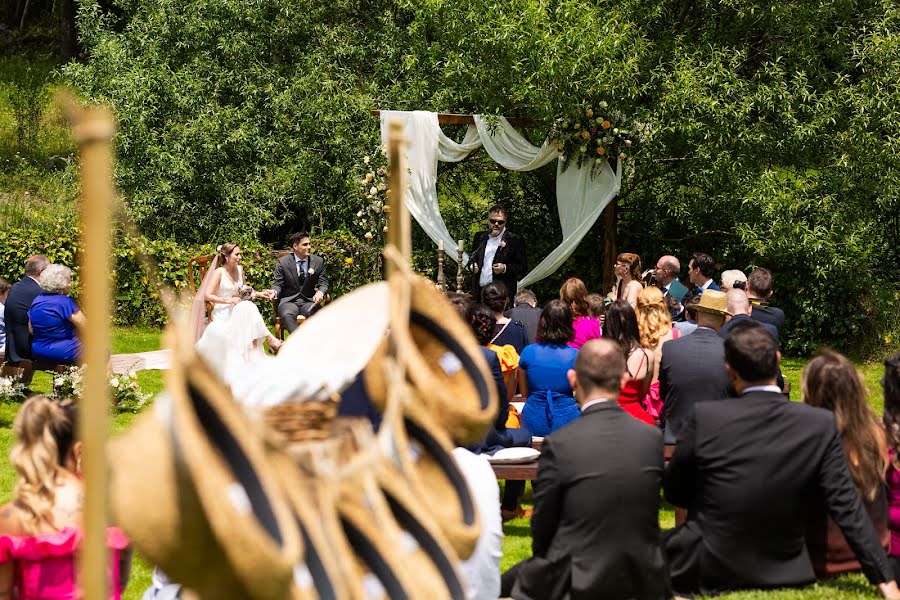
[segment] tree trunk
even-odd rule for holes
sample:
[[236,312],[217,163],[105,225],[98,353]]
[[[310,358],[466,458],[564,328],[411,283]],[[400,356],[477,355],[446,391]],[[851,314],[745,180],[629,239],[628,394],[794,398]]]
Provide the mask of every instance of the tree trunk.
[[603,220],[604,242],[603,263],[603,292],[605,293],[611,290],[616,281],[614,265],[617,254],[616,248],[617,242],[618,196],[615,196],[610,202],[604,210],[602,214]]
[[19,27],[20,31],[24,31],[24,27],[30,3],[30,0],[26,0],[24,5],[24,9],[22,10],[21,19]]
[[75,20],[76,9],[75,8],[75,0],[61,0],[60,5],[61,56],[63,62],[67,62],[77,55],[77,34]]

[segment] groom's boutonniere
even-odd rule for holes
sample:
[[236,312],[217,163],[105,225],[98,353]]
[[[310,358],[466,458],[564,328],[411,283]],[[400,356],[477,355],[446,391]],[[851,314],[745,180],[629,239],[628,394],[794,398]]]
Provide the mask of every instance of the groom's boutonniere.
[[310,275],[314,275],[315,274],[315,270],[313,268],[309,268],[308,270],[308,274]]

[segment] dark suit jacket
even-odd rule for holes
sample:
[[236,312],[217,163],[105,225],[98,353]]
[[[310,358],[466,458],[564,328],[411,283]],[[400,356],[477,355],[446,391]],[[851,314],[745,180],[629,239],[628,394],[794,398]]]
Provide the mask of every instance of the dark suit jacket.
[[[312,298],[316,291],[326,294],[329,288],[325,265],[323,258],[314,254],[309,254],[307,273],[298,277],[294,254],[290,253],[280,258],[277,263],[274,275],[273,289],[279,302],[279,306],[286,302],[293,302],[299,304],[312,301]],[[314,271],[313,275],[308,273],[310,269]]]
[[6,352],[7,358],[10,362],[18,362],[19,360],[31,358],[31,335],[28,330],[28,312],[34,299],[41,293],[40,285],[30,277],[26,276],[11,286],[5,305]]
[[542,309],[537,307],[533,307],[526,303],[518,305],[506,312],[506,316],[515,321],[520,321],[524,326],[528,339],[528,343],[532,344],[536,342],[536,335],[538,322],[542,313]]
[[724,341],[714,330],[707,328],[699,328],[690,335],[665,342],[662,347],[659,378],[660,386],[660,396],[664,405],[660,423],[666,425],[670,433],[676,437],[688,416],[694,403],[703,400],[718,400],[728,397],[729,382],[724,365]]
[[[720,337],[726,338],[731,328],[737,323],[744,320],[754,320],[748,315],[735,315],[731,320],[723,325],[719,332]],[[779,332],[776,327],[768,323],[760,321],[756,321],[759,323],[774,337],[776,341],[779,341]]]
[[752,313],[751,318],[762,323],[767,323],[774,326],[780,333],[784,325],[785,317],[783,310],[777,307],[769,306],[766,304],[754,304],[758,301],[751,301],[752,305]]
[[705,288],[709,290],[721,291],[721,287],[713,280],[712,280],[708,288]]
[[[506,245],[497,249],[492,264],[502,263],[506,265],[506,272],[501,274],[492,274],[493,281],[501,281],[507,286],[510,299],[515,295],[517,288],[517,282],[527,273],[528,267],[524,243],[521,237],[511,232],[507,228],[502,235],[501,241]],[[472,269],[474,264],[478,266],[479,272],[473,274],[473,290],[480,290],[480,270],[483,264],[488,232],[484,231],[476,234],[473,243],[473,252],[470,256],[467,268]]]
[[668,579],[659,539],[658,513],[660,480],[662,469],[662,439],[659,431],[632,418],[613,400],[589,407],[583,415],[544,440],[535,487],[535,504],[531,524],[534,556],[522,565],[513,593],[514,598],[537,598],[536,594],[527,594],[556,576],[565,577],[568,571],[570,599],[668,599]]
[[814,582],[814,575],[804,538],[808,515],[823,497],[830,514],[842,530],[872,584],[892,580],[893,573],[849,473],[832,412],[789,401],[780,393],[752,392],[740,398],[697,403],[680,436],[674,455],[664,475],[665,496],[671,503],[689,508],[687,523],[671,532],[666,545],[675,591],[709,593],[726,589],[793,586]]

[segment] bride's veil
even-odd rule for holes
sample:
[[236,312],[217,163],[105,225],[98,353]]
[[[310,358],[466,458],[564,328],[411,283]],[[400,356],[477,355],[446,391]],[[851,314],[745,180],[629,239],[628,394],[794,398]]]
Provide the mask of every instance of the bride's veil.
[[195,342],[200,339],[207,325],[205,318],[205,299],[207,291],[209,287],[209,283],[217,267],[219,259],[219,253],[217,251],[209,266],[199,287],[192,301],[190,321],[190,326],[194,334],[194,338]]

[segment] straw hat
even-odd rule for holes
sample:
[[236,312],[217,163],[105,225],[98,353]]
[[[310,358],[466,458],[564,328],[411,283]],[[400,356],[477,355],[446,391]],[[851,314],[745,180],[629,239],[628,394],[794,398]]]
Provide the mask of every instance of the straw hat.
[[725,292],[707,289],[702,294],[696,308],[699,311],[723,316],[730,315],[727,309],[727,296]]
[[[465,444],[480,441],[496,416],[498,402],[494,382],[471,328],[459,315],[443,294],[424,278],[409,274],[411,288],[410,331],[398,333],[411,336],[411,350],[406,368],[415,393],[423,404],[430,406],[437,419],[455,441]],[[383,410],[387,389],[383,359],[387,344],[385,340],[382,350],[376,353],[365,368],[365,383],[367,393],[378,408]]]
[[113,521],[123,528],[138,550],[176,581],[197,592],[200,598],[280,600],[287,598],[294,567],[301,560],[301,539],[296,522],[267,463],[261,438],[248,429],[245,415],[231,398],[229,391],[198,358],[189,341],[178,334],[177,324],[166,333],[173,347],[173,363],[167,377],[167,392],[157,398],[152,411],[145,413],[127,432],[109,444],[110,482],[110,505]]

